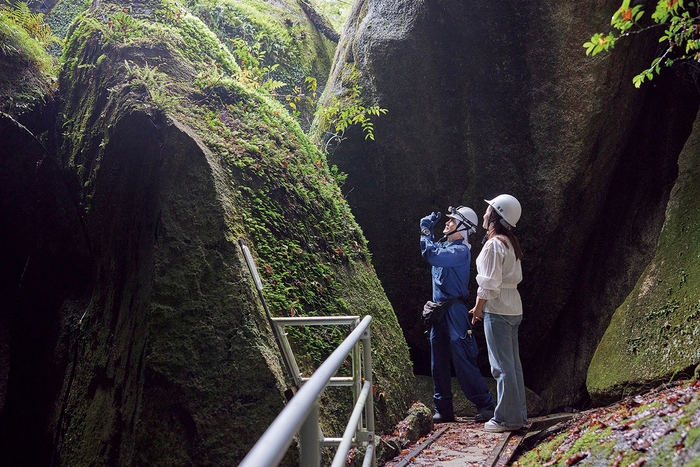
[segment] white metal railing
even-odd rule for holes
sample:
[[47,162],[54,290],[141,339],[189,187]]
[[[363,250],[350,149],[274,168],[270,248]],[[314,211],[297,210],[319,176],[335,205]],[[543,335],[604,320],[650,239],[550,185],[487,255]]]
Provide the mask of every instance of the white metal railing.
[[[278,465],[289,447],[295,434],[299,433],[300,461],[301,467],[320,467],[322,446],[338,446],[332,467],[342,466],[351,446],[367,443],[363,467],[376,467],[374,429],[374,406],[373,402],[370,331],[371,316],[366,316],[361,322],[359,316],[345,316],[272,318],[262,293],[262,282],[249,249],[240,238],[239,243],[253,278],[276,342],[281,352],[285,366],[294,387],[300,388],[243,460],[239,467],[272,467]],[[350,325],[354,330],[313,374],[310,378],[303,378],[284,330],[284,326],[299,326],[304,325]],[[327,386],[351,386],[353,391],[354,408],[342,438],[325,438],[320,428],[318,413],[318,399]],[[350,353],[352,364],[352,377],[338,377],[334,375]],[[363,351],[360,355],[360,343]]]
[[[344,465],[347,454],[351,446],[368,443],[362,467],[374,467],[376,463],[374,452],[375,446],[371,359],[370,328],[371,316],[366,316],[361,322],[358,317],[280,318],[272,318],[276,326],[303,325],[349,324],[348,320],[356,325],[353,331],[308,379],[302,379],[292,355],[291,366],[302,384],[300,388],[243,460],[239,467],[276,467],[284,456],[298,431],[300,439],[300,465],[304,467],[319,467],[321,462],[321,446],[338,446],[331,467],[339,467]],[[318,400],[323,390],[333,382],[337,385],[351,385],[355,388],[362,384],[361,391],[354,391],[355,405],[342,438],[324,438],[319,425]],[[333,377],[350,353],[353,357],[353,377],[351,381],[346,378]],[[283,353],[291,352],[285,334],[280,332]],[[360,342],[362,346],[362,372],[358,363]],[[364,383],[361,382],[361,374],[364,374]],[[364,415],[364,427],[362,421]]]

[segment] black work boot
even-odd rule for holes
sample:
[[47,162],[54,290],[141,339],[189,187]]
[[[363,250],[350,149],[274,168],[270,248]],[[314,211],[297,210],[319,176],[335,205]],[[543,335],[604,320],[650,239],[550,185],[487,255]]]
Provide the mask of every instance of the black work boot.
[[454,416],[453,414],[445,415],[442,414],[436,410],[433,416],[433,419],[434,423],[439,423],[454,422],[455,420]]
[[474,417],[474,421],[478,423],[484,423],[490,420],[494,415],[494,410],[492,409],[481,409],[478,414]]

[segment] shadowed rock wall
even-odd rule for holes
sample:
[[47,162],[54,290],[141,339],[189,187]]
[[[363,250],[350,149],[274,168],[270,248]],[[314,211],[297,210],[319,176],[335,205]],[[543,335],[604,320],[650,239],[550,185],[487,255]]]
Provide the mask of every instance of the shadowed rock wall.
[[[77,203],[77,190],[52,154],[53,147],[47,139],[40,140],[31,135],[42,135],[50,128],[39,113],[25,115],[21,120],[22,128],[4,116],[0,122],[0,217],[1,221],[0,234],[0,351],[0,450],[3,460],[10,465],[46,465],[50,461],[54,439],[48,427],[55,418],[54,404],[67,368],[66,358],[56,354],[56,348],[62,345],[60,325],[62,303],[72,307],[76,298],[84,295],[90,286],[90,252]],[[53,120],[55,113],[47,112],[43,117]]]
[[484,199],[506,191],[520,198],[524,212],[517,229],[525,251],[524,280],[521,286],[526,318],[521,328],[521,348],[527,385],[542,395],[550,407],[581,403],[586,399],[585,370],[615,308],[621,303],[652,254],[670,188],[676,176],[676,158],[695,116],[698,96],[671,73],[638,90],[631,85],[632,74],[649,64],[657,45],[634,38],[606,58],[586,59],[581,46],[595,30],[604,29],[617,2],[520,2],[480,2],[386,1],[356,1],[341,40],[324,98],[341,94],[354,83],[347,83],[348,65],[360,70],[365,100],[389,110],[375,121],[376,141],[365,141],[359,131],[349,131],[330,159],[349,175],[343,190],[369,241],[378,272],[409,341],[418,371],[427,371],[428,347],[416,323],[423,303],[430,295],[429,270],[419,257],[418,220],[427,213],[463,203],[483,214]]

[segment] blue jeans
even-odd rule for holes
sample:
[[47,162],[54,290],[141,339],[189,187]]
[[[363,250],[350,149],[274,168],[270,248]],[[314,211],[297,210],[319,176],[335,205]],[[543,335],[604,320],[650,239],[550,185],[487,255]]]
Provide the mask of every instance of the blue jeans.
[[522,321],[522,315],[510,316],[485,313],[484,320],[484,326],[492,375],[497,383],[497,403],[494,415],[492,420],[509,428],[518,428],[524,425],[527,419],[527,409],[522,367],[519,355],[518,332],[519,326]]
[[434,401],[436,409],[442,415],[453,416],[453,409],[451,377],[451,360],[453,362],[457,379],[461,389],[469,401],[473,403],[479,411],[493,408],[493,399],[477,366],[476,360],[478,349],[474,336],[470,333],[471,327],[467,307],[461,303],[455,303],[448,309],[440,323],[432,327],[430,332],[431,354],[431,366],[434,385]]

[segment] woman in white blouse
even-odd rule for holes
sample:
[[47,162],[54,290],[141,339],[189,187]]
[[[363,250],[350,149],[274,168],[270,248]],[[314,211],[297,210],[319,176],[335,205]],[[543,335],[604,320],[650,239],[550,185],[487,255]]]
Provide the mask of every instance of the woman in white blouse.
[[475,307],[469,312],[473,316],[472,323],[483,320],[492,374],[497,383],[497,403],[493,418],[484,424],[484,430],[491,432],[502,432],[516,430],[522,427],[527,421],[527,413],[523,374],[519,354],[518,329],[522,319],[522,302],[516,285],[522,281],[521,261],[523,254],[519,243],[512,231],[519,219],[522,211],[520,204],[516,198],[510,195],[502,194],[491,200],[485,200],[489,205],[483,217],[483,226],[487,231],[487,239],[476,261],[478,290]]

